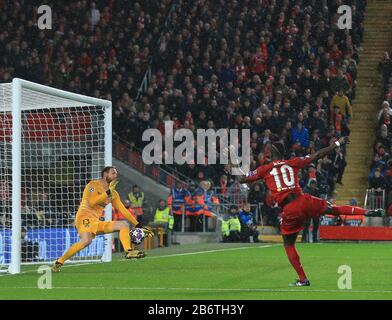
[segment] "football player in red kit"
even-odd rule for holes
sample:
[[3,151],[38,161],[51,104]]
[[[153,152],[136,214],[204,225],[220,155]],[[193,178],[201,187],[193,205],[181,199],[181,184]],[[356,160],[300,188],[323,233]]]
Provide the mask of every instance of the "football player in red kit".
[[271,145],[271,163],[261,166],[241,178],[241,183],[250,183],[263,178],[274,199],[282,209],[280,221],[283,240],[286,253],[290,262],[296,271],[299,278],[292,286],[309,286],[310,283],[301,265],[299,256],[295,247],[295,243],[298,233],[301,231],[306,220],[325,214],[346,215],[384,216],[385,212],[383,209],[369,210],[358,207],[345,205],[341,206],[333,205],[326,200],[315,197],[308,194],[304,194],[299,184],[298,174],[303,167],[307,166],[314,160],[323,157],[338,147],[349,142],[348,137],[342,137],[331,145],[305,157],[298,157],[287,160],[283,160],[285,152],[283,144],[278,142]]

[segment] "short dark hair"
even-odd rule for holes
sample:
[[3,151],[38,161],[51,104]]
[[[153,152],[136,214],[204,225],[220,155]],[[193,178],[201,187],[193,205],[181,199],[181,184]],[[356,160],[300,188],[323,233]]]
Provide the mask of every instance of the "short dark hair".
[[109,172],[111,169],[116,169],[116,170],[118,169],[114,166],[107,166],[103,168],[101,172],[101,177],[103,177],[105,173]]
[[273,152],[278,153],[279,153],[279,156],[284,157],[286,153],[285,145],[281,142],[275,142],[271,144],[271,145]]

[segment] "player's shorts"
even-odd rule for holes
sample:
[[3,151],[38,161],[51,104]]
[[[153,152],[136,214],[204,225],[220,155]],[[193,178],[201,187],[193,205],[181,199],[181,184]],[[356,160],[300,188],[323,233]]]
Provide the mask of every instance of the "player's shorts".
[[99,234],[103,234],[112,232],[113,231],[113,227],[114,221],[102,221],[85,217],[81,217],[75,220],[75,226],[77,230],[79,235],[80,235],[85,232],[91,233],[94,237]]
[[296,233],[304,229],[303,225],[306,221],[311,218],[315,218],[320,216],[326,211],[328,203],[327,200],[322,199],[312,196],[308,194],[300,194],[297,199],[284,206],[283,211],[281,215],[281,234],[284,235]]

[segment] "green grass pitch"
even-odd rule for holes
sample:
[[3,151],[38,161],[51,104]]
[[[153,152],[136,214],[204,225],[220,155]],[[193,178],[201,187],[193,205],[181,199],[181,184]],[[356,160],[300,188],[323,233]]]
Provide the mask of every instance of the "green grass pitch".
[[[297,244],[302,263],[311,281],[311,287],[292,288],[287,285],[297,277],[288,261],[281,244],[192,244],[152,250],[147,258],[134,261],[125,260],[119,255],[115,255],[112,262],[72,266],[65,266],[61,272],[52,276],[52,289],[37,289],[38,278],[42,275],[37,273],[37,266],[23,266],[21,275],[0,275],[0,299],[191,299],[359,299],[392,299],[392,271],[391,246],[386,243],[341,243]],[[352,270],[352,290],[340,290],[337,285],[339,276],[338,271],[339,265],[349,265]]]

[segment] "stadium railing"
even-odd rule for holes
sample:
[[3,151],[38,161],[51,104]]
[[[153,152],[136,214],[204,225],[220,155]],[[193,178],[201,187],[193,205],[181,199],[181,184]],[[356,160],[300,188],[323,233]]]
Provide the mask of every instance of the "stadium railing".
[[190,179],[187,177],[176,171],[174,172],[168,172],[169,168],[166,166],[164,170],[161,165],[147,165],[143,163],[142,156],[142,152],[137,148],[131,145],[116,135],[113,135],[113,156],[119,160],[129,165],[133,168],[145,175],[149,177],[159,183],[169,188],[173,188],[176,182],[178,181],[185,185],[187,184]]
[[381,208],[385,209],[386,205],[385,190],[377,191],[373,189],[368,189],[366,190],[365,201],[365,208],[370,209],[376,209]]
[[241,205],[247,201],[247,191],[240,186],[237,187],[239,188],[230,188],[214,187],[213,190],[215,194],[218,198],[221,203],[226,203],[224,204],[231,203],[237,205]]
[[[221,232],[220,226],[222,225],[219,222],[227,218],[231,206],[233,205],[237,206],[240,211],[241,207],[235,203],[228,202],[226,203],[215,204],[215,203],[211,204],[212,210],[212,217],[209,218],[210,223],[208,224],[212,227],[208,228],[206,221],[206,216],[203,214],[200,215],[200,219],[202,223],[202,230],[199,232]],[[188,232],[189,226],[189,217],[185,213],[184,209],[182,216],[181,230],[176,231],[179,232]],[[250,211],[255,218],[256,224],[263,223],[261,218],[259,220],[259,209],[257,205],[250,205]]]

